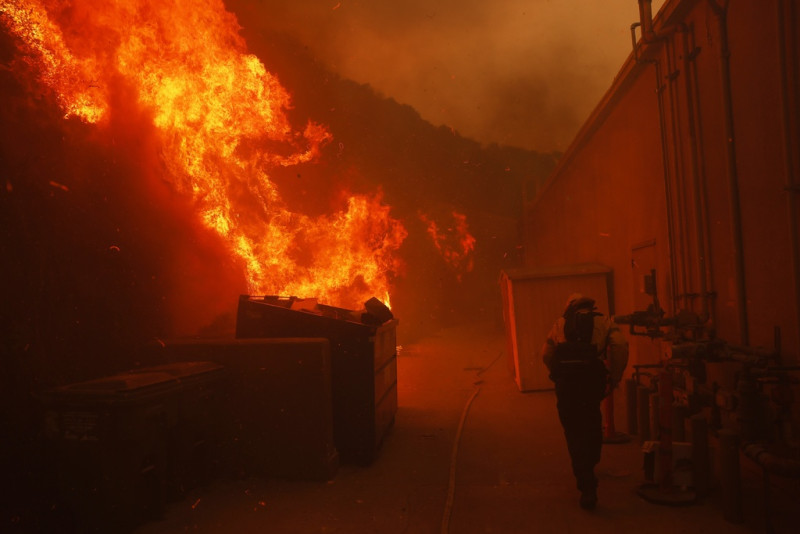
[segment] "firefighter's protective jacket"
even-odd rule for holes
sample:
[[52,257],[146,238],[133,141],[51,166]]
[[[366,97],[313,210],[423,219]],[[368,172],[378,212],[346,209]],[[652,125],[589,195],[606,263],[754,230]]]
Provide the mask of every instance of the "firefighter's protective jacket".
[[[599,355],[606,358],[611,381],[613,387],[621,381],[628,359],[628,346],[626,338],[616,326],[611,319],[597,314],[594,318],[594,326],[592,334],[592,344],[596,345]],[[560,316],[551,329],[542,348],[542,359],[547,368],[551,370],[556,345],[567,341],[564,332],[565,318]]]

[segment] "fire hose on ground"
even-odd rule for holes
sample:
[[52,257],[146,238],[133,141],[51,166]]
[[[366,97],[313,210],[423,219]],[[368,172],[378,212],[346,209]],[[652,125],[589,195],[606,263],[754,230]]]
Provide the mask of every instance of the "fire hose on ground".
[[[475,381],[476,387],[464,406],[454,440],[453,448],[451,454],[450,468],[447,494],[440,532],[443,534],[448,534],[449,530],[449,522],[452,510],[454,500],[456,479],[456,472],[458,453],[458,449],[465,421],[473,401],[480,391],[482,380]],[[477,374],[479,376],[491,368],[494,364],[503,354],[502,350],[495,359],[485,367],[479,370]]]
[[465,404],[457,430],[451,455],[450,470],[447,496],[442,520],[441,529],[441,534],[448,534],[449,530],[449,521],[454,500],[458,448],[466,417],[473,401],[480,391],[481,387],[477,386],[474,391]]

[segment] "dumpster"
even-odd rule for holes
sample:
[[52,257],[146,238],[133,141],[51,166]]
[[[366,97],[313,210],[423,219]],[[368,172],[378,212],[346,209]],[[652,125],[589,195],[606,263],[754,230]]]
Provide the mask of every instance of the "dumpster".
[[182,364],[139,369],[112,376],[64,386],[42,393],[40,397],[45,409],[44,433],[56,461],[59,492],[64,505],[72,515],[77,531],[102,532],[129,530],[137,524],[160,515],[165,501],[186,485],[188,473],[206,464],[201,456],[213,434],[212,423],[213,394],[223,375],[223,367],[210,362],[187,362]]
[[397,408],[397,369],[396,330],[398,322],[387,309],[377,310],[371,301],[365,310],[355,311],[319,304],[313,299],[301,299],[290,297],[241,295],[237,311],[236,338],[324,338],[330,341],[331,361],[331,386],[333,410],[333,432],[335,445],[343,462],[367,465],[373,461],[387,433],[393,424]]
[[230,371],[218,362],[206,361],[182,361],[151,367],[144,372],[165,372],[179,381],[179,387],[172,399],[172,409],[168,412],[172,417],[166,421],[167,454],[165,484],[167,500],[181,499],[188,490],[209,482],[219,474],[225,435],[225,421],[227,417],[224,401],[231,382]]
[[306,480],[330,480],[338,469],[339,456],[333,441],[333,430],[329,341],[321,338],[228,339],[224,338],[181,338],[160,340],[147,348],[146,359],[172,362],[189,361],[199,359],[217,362],[225,367],[228,377],[228,384],[220,401],[224,413],[221,464],[223,475],[234,476],[251,475]]

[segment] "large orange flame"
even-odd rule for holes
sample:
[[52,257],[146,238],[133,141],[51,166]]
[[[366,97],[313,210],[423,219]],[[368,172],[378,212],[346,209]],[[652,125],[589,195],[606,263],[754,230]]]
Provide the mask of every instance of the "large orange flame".
[[200,221],[223,237],[232,253],[243,260],[252,294],[285,294],[314,297],[333,305],[355,307],[374,295],[388,302],[389,279],[395,267],[394,253],[407,235],[401,223],[393,218],[379,196],[351,196],[340,213],[313,218],[289,210],[267,172],[276,165],[290,165],[313,160],[331,137],[325,127],[310,122],[301,133],[294,131],[284,112],[290,107],[290,95],[254,55],[248,54],[236,20],[220,0],[79,0],[72,1],[0,0],[0,19],[19,42],[23,60],[32,67],[41,84],[52,89],[65,115],[102,127],[112,112],[112,89],[119,82],[135,89],[139,106],[150,114],[159,136],[163,161],[174,189],[193,198]]

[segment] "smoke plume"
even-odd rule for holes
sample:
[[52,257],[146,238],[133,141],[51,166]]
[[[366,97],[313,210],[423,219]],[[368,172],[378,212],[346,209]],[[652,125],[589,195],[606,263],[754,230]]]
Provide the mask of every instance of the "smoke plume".
[[[284,1],[227,0],[226,4],[237,13],[249,41],[261,31],[287,33],[304,44],[315,57],[343,77],[369,84],[378,91],[416,109],[428,122],[453,128],[464,136],[485,143],[496,143],[541,151],[564,150],[607,88],[630,52],[630,24],[639,19],[636,0],[532,0],[499,0],[491,2],[472,0],[410,0],[406,2],[371,2],[362,0]],[[658,1],[653,4],[654,11],[661,6]]]

